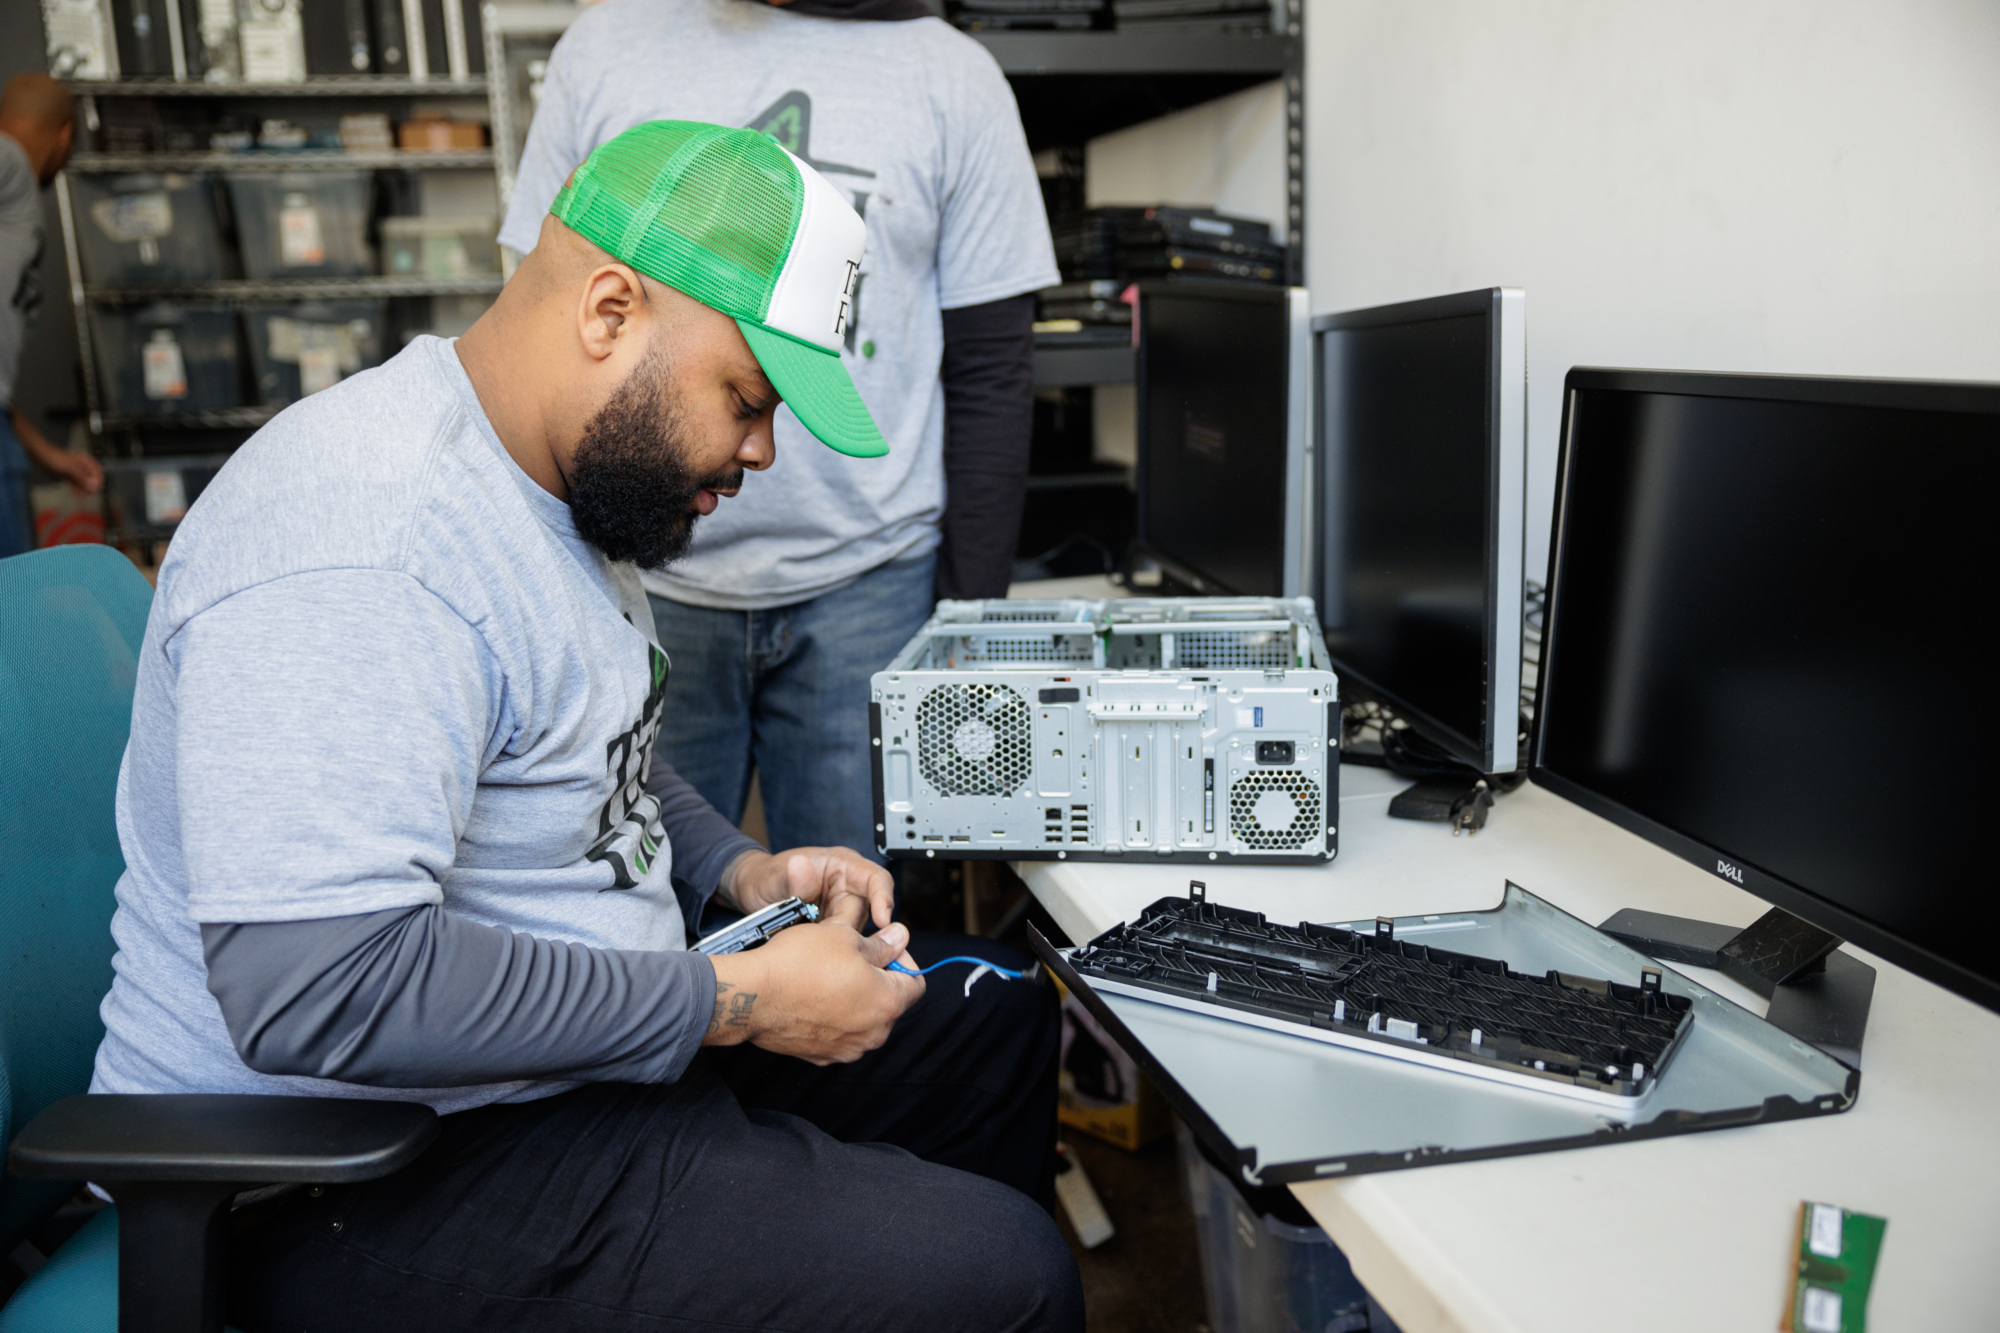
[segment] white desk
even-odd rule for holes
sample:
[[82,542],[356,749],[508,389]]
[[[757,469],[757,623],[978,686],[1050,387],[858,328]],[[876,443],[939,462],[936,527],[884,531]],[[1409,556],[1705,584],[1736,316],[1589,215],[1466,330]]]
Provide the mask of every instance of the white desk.
[[[1789,1292],[1795,1213],[1802,1198],[1830,1202],[1890,1219],[1869,1311],[1870,1327],[1888,1333],[2000,1329],[2000,1018],[1871,955],[1860,955],[1879,970],[1856,1107],[1838,1116],[1567,1152],[1433,1167],[1294,1187],[1306,1207],[1352,1259],[1357,1273],[1408,1333],[1466,1330],[1770,1333]],[[1767,907],[1759,900],[1532,785],[1500,799],[1484,832],[1454,839],[1445,825],[1388,820],[1387,798],[1406,783],[1378,770],[1343,767],[1339,856],[1330,866],[1294,869],[1100,863],[1020,863],[1016,868],[1066,932],[1082,941],[1201,877],[1212,899],[1287,921],[1331,921],[1495,907],[1507,878],[1592,924],[1627,906],[1745,926]],[[1761,1013],[1764,1002],[1718,974],[1698,971],[1701,982]]]

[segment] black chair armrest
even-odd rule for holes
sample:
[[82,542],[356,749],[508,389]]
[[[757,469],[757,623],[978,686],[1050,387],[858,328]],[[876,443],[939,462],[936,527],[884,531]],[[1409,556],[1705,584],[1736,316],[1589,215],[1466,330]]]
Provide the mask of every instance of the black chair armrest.
[[243,1095],[75,1095],[49,1106],[14,1139],[7,1165],[22,1177],[94,1181],[110,1186],[119,1213],[119,1333],[222,1333],[226,1259],[228,1203],[245,1185],[275,1183],[341,1184],[375,1179],[409,1164],[432,1142],[439,1130],[437,1114],[424,1104],[370,1099]]
[[128,1095],[75,1095],[50,1105],[16,1137],[9,1151],[9,1168],[21,1177],[119,1182],[343,1183],[374,1179],[412,1162],[439,1132],[436,1112],[420,1103],[354,1098],[192,1094]]

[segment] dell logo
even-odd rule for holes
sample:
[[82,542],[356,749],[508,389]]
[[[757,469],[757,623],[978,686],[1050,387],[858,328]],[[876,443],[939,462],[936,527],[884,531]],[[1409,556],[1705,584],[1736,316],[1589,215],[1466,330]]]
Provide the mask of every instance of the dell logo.
[[1726,861],[1718,860],[1716,866],[1717,874],[1741,886],[1744,882],[1742,870]]

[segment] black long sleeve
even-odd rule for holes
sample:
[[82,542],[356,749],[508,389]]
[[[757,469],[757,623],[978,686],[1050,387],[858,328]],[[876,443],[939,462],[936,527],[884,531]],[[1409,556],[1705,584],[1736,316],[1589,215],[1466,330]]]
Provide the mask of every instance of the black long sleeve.
[[1026,482],[1033,415],[1033,295],[1029,294],[943,311],[943,357],[940,371],[946,407],[944,455],[946,498],[936,584],[940,598],[980,598],[1005,596],[1017,547]]

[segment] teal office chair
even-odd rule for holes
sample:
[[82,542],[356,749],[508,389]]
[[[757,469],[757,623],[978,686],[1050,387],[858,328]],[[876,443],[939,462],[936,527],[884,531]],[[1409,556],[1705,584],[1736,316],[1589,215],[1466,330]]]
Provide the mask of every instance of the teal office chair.
[[240,1191],[273,1182],[348,1182],[384,1175],[411,1161],[436,1135],[436,1117],[427,1106],[390,1101],[252,1096],[87,1096],[94,1055],[103,1031],[97,1008],[111,981],[113,888],[124,867],[114,821],[115,784],[126,742],[151,589],[126,558],[105,546],[67,546],[0,560],[0,1143],[11,1139],[8,1176],[0,1181],[0,1253],[8,1253],[90,1179],[117,1200],[81,1228],[0,1309],[0,1333],[219,1333],[228,1203]]

